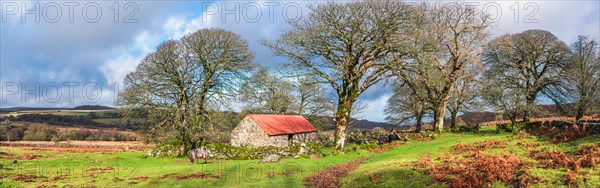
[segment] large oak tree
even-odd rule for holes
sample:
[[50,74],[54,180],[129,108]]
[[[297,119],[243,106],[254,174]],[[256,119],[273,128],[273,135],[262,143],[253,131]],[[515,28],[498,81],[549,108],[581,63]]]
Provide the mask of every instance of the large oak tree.
[[600,80],[600,52],[598,42],[587,37],[583,36],[579,36],[576,42],[571,45],[572,52],[568,59],[559,84],[552,85],[549,90],[543,92],[555,101],[563,113],[570,116],[574,116],[577,122],[584,116],[600,112]]
[[334,116],[336,126],[335,137],[336,144],[334,152],[343,152],[344,145],[346,138],[346,131],[349,124],[354,104],[362,93],[370,87],[387,77],[388,71],[383,65],[392,60],[391,54],[398,49],[393,49],[399,41],[398,37],[408,19],[408,6],[398,1],[385,0],[387,1],[366,1],[342,3],[331,2],[310,7],[312,11],[302,18],[287,21],[291,28],[284,33],[278,40],[264,43],[277,55],[286,57],[291,60],[292,67],[304,71],[307,76],[318,78],[320,82],[329,84],[337,95],[337,105]]
[[442,132],[448,101],[455,82],[459,79],[461,71],[469,64],[477,64],[485,42],[490,34],[490,27],[492,23],[488,15],[482,14],[473,7],[462,3],[450,3],[442,5],[424,3],[414,6],[413,17],[411,24],[412,28],[407,35],[411,37],[406,37],[408,53],[401,61],[393,62],[390,66],[395,76],[407,86],[425,90],[426,101],[431,105],[434,116],[434,127],[436,132]]
[[394,86],[394,91],[392,96],[388,100],[384,112],[386,115],[386,120],[390,123],[399,125],[404,124],[415,122],[415,132],[422,132],[423,119],[430,116],[429,112],[431,107],[425,99],[425,91],[421,88],[413,87],[403,84],[398,85]]
[[157,121],[151,130],[166,129],[182,144],[184,150],[179,155],[183,154],[198,142],[205,141],[206,133],[210,128],[211,123],[207,123],[209,112],[208,103],[233,93],[240,81],[252,67],[251,61],[254,54],[249,50],[247,41],[236,34],[222,29],[203,29],[187,35],[179,40],[169,40],[159,45],[155,51],[147,55],[137,67],[135,71],[127,75],[124,81],[124,90],[120,93],[119,104],[127,109],[142,110],[146,111]]
[[491,77],[501,77],[507,87],[521,92],[525,99],[527,106],[523,111],[523,121],[528,121],[531,111],[535,109],[535,103],[539,93],[553,85],[560,84],[560,75],[563,70],[568,56],[570,52],[568,46],[554,35],[547,31],[534,29],[536,30],[528,30],[521,33],[505,35],[498,37],[490,42],[484,55],[485,62]]

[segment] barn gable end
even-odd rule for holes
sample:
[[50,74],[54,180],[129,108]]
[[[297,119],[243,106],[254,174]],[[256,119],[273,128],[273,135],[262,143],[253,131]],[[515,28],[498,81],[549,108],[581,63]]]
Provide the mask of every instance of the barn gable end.
[[272,144],[272,140],[269,136],[253,119],[247,116],[239,123],[239,125],[232,130],[231,135],[231,146],[240,146],[244,145],[249,146],[267,146]]

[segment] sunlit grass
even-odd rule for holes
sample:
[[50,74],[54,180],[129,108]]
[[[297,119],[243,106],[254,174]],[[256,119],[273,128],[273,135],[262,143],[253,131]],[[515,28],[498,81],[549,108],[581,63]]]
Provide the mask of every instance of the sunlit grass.
[[[497,154],[510,152],[518,156],[523,160],[537,164],[535,160],[527,156],[528,150],[516,143],[541,143],[540,147],[531,149],[552,148],[567,153],[571,153],[586,145],[600,142],[600,135],[592,136],[566,143],[558,144],[549,143],[543,138],[532,137],[522,138],[509,134],[493,134],[493,127],[484,127],[480,134],[468,133],[461,134],[447,133],[432,141],[412,141],[386,152],[375,154],[360,150],[341,155],[310,159],[302,158],[298,159],[288,158],[276,163],[261,163],[257,160],[209,160],[209,164],[197,164],[189,165],[186,158],[165,158],[145,157],[146,152],[99,153],[73,153],[45,151],[41,152],[9,147],[0,147],[0,151],[14,155],[31,154],[41,155],[41,158],[30,160],[19,160],[15,165],[11,159],[0,159],[0,163],[4,166],[2,173],[6,174],[5,178],[0,179],[1,187],[32,187],[40,185],[59,186],[72,185],[76,187],[86,186],[119,187],[186,187],[195,186],[258,187],[303,187],[305,178],[326,167],[351,161],[363,157],[371,158],[341,180],[342,184],[347,187],[445,187],[444,184],[437,183],[419,170],[413,170],[413,164],[425,155],[431,155],[434,159],[442,155],[455,155],[451,146],[461,143],[470,143],[491,139],[504,140],[508,147],[501,149],[492,149],[484,152]],[[536,187],[549,187],[562,186],[566,169],[547,169],[532,167],[530,172],[543,180]],[[588,174],[588,180],[580,185],[584,187],[594,187],[600,184],[599,171],[586,168],[581,171]],[[176,173],[180,176],[197,172],[218,176],[221,178],[193,179],[177,180],[168,174]],[[33,182],[21,182],[10,179],[14,174],[33,174],[49,177],[37,179]],[[53,178],[62,174],[68,174],[68,178],[53,180]],[[108,168],[112,169],[101,171],[89,171],[90,168]],[[501,182],[495,182],[492,187],[505,187]],[[331,148],[326,148],[322,152],[331,154]]]

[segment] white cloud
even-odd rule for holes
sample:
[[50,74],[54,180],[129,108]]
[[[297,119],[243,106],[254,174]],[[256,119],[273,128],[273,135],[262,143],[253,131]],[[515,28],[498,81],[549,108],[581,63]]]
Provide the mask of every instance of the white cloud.
[[109,85],[116,83],[122,86],[122,82],[126,75],[134,71],[136,67],[146,55],[152,51],[152,50],[157,44],[159,40],[157,36],[153,35],[149,32],[144,30],[135,37],[134,44],[128,47],[119,49],[118,50],[117,56],[106,60],[98,69],[103,74]]
[[391,94],[382,94],[379,98],[372,100],[365,100],[364,103],[367,107],[364,112],[358,114],[356,118],[360,119],[365,118],[371,121],[381,122],[385,122],[385,115],[384,110],[387,103],[387,101],[391,96]]
[[[600,40],[600,3],[596,1],[539,1],[535,2],[509,1],[502,1],[500,2],[493,2],[499,4],[502,11],[501,18],[497,24],[498,29],[494,31],[496,35],[500,35],[508,33],[516,33],[531,29],[541,29],[549,31],[568,44],[574,42],[578,35],[586,35]],[[537,22],[527,23],[524,21],[532,21],[537,19]],[[518,14],[515,14],[518,6]]]
[[134,71],[136,67],[142,59],[142,57],[134,57],[128,54],[124,54],[114,59],[107,60],[105,64],[99,68],[100,70],[105,76],[109,84],[112,83],[117,83],[122,84],[123,79],[125,78],[127,74]]

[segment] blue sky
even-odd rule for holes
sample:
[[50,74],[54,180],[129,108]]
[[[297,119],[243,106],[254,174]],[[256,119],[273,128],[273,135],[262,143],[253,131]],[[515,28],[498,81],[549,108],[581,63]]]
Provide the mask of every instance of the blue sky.
[[[120,83],[125,75],[134,70],[139,61],[162,41],[178,38],[188,33],[202,28],[219,27],[227,29],[239,34],[249,41],[251,49],[257,54],[253,62],[271,67],[284,63],[286,59],[272,56],[270,51],[259,43],[260,39],[275,40],[286,27],[284,19],[308,14],[309,9],[305,6],[325,1],[173,1],[25,1],[1,1],[0,3],[0,66],[1,96],[0,107],[30,106],[47,107],[70,107],[83,104],[113,105]],[[600,39],[600,1],[529,1],[525,2],[505,1],[467,1],[477,5],[482,11],[486,11],[496,18],[497,27],[493,31],[496,36],[501,34],[521,32],[528,29],[542,29],[550,31],[568,44],[574,41],[578,35],[587,35],[596,39]],[[369,107],[357,117],[380,122],[384,120],[383,108],[391,91],[381,84],[366,91],[360,98]]]

